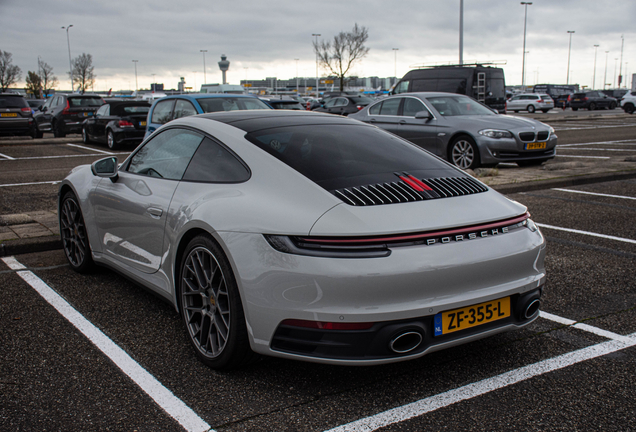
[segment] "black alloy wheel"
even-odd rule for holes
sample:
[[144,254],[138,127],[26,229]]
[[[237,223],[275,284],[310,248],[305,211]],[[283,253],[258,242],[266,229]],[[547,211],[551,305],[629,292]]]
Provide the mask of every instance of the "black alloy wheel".
[[450,146],[449,155],[449,159],[453,165],[463,170],[469,169],[473,169],[479,166],[480,162],[478,149],[473,139],[466,135],[462,135],[453,140]]
[[590,111],[592,111],[596,109],[596,104],[592,102],[592,103],[589,104],[588,109]]
[[72,269],[79,273],[84,273],[90,270],[93,266],[93,262],[84,219],[76,197],[73,192],[68,192],[64,195],[60,211],[59,219],[61,238],[64,251],[67,259]]
[[179,283],[179,292],[180,312],[188,333],[190,342],[195,349],[197,355],[202,362],[213,369],[229,369],[238,367],[253,360],[256,356],[250,349],[244,314],[236,282],[228,261],[220,247],[208,235],[200,235],[190,241],[181,261]]
[[628,114],[633,114],[635,110],[635,108],[633,104],[628,104],[623,107],[624,108],[624,112]]

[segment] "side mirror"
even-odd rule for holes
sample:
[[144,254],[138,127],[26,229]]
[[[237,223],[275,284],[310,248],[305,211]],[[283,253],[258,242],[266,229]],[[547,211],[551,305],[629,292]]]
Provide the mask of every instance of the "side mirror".
[[48,108],[47,107],[43,107],[39,110],[42,112],[46,112]]
[[415,116],[416,119],[431,119],[432,117],[431,113],[427,110],[423,110],[416,113]]
[[91,164],[91,170],[94,176],[109,178],[114,183],[118,178],[118,161],[116,157],[109,157],[97,161]]

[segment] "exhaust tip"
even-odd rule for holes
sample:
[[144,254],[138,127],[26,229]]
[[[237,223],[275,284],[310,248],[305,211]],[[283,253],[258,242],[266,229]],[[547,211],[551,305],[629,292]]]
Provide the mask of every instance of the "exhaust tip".
[[529,303],[525,310],[524,315],[526,319],[530,318],[536,314],[539,310],[541,303],[539,299],[534,299],[533,301]]
[[421,333],[414,331],[411,331],[400,334],[390,341],[389,347],[392,351],[396,353],[401,354],[407,353],[416,349],[422,343],[423,337]]

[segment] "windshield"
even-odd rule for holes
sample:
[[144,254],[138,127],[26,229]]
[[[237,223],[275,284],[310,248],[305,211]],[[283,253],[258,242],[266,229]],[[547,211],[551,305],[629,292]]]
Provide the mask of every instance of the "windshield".
[[427,98],[428,102],[443,116],[455,116],[478,115],[496,115],[493,111],[474,100],[465,96],[441,96],[439,97],[431,97]]
[[260,100],[256,98],[246,97],[242,98],[222,97],[214,97],[212,98],[198,98],[197,101],[205,113],[225,111],[262,109],[272,109]]

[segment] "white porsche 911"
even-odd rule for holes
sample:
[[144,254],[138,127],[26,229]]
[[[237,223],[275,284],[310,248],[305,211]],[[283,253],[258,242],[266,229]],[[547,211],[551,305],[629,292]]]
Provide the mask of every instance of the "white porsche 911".
[[87,272],[94,263],[111,267],[170,301],[179,310],[197,356],[209,366],[218,369],[241,366],[260,354],[317,362],[347,365],[370,365],[413,359],[433,351],[526,325],[537,318],[545,279],[545,240],[523,206],[510,200],[441,159],[400,138],[371,125],[333,115],[304,112],[263,110],[214,113],[182,118],[166,124],[147,139],[120,165],[114,156],[72,170],[59,189],[59,215],[64,251],[73,270]]

